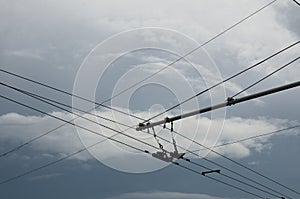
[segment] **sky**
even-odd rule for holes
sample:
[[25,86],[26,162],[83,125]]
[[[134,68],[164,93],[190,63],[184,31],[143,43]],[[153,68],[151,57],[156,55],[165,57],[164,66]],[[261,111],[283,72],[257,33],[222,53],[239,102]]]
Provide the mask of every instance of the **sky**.
[[[250,18],[223,33],[229,27],[272,1],[268,0],[252,0],[228,1],[208,0],[166,1],[134,0],[116,1],[50,0],[40,1],[34,0],[20,1],[0,0],[0,68],[97,102],[106,101],[106,105],[143,119],[149,118],[275,53],[300,39],[300,8],[293,0],[277,0]],[[135,127],[142,120],[102,107],[95,109],[93,104],[9,75],[0,71],[1,82],[72,106],[65,111],[39,101],[1,85],[0,94],[67,121],[74,120],[76,127],[67,124],[60,128],[12,153],[0,157],[0,182],[47,164],[98,142],[102,143],[62,161],[17,178],[0,185],[0,198],[78,198],[101,199],[154,198],[218,199],[257,198],[250,195],[174,165],[158,160],[149,155],[115,142],[106,140],[100,135],[113,136],[118,131],[124,131],[125,136],[117,135],[115,139],[151,153],[156,153],[158,144],[151,131],[137,132],[134,128],[129,130],[122,124]],[[179,152],[186,152],[185,157],[196,163],[247,182],[226,168],[241,174],[291,198],[299,198],[297,194],[201,147],[195,141],[209,147],[275,131],[299,124],[299,87],[290,90],[175,122],[173,129],[191,140],[158,126],[153,131],[160,137],[158,141],[168,151],[174,151],[173,145],[163,140],[176,141]],[[299,128],[290,130],[238,143],[215,148],[216,152],[225,156],[271,178],[292,189],[300,191],[299,155],[300,149]],[[46,115],[0,98],[0,154],[65,123]],[[156,121],[223,102],[233,95],[287,63],[299,57],[300,48],[298,44],[262,64],[200,96],[152,120]],[[240,94],[236,98],[300,80],[299,59],[250,89]],[[212,172],[211,176],[266,198],[275,197]],[[200,172],[207,170],[178,159],[179,164]],[[101,119],[97,115],[122,123],[118,124]],[[213,161],[222,167],[207,161],[203,157]],[[116,131],[109,130],[100,125],[104,125]],[[267,188],[249,182],[262,189]],[[89,110],[94,115],[83,113]],[[144,142],[131,139],[128,135]]]

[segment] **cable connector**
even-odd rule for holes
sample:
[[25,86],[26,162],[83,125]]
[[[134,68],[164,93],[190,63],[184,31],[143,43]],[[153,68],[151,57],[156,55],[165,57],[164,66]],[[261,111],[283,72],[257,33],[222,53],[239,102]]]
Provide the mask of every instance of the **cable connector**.
[[213,173],[220,173],[220,170],[209,170],[211,171],[206,171],[201,173],[204,177],[206,174]]
[[232,105],[234,104],[235,99],[232,97],[228,97],[227,100],[227,105],[231,106]]

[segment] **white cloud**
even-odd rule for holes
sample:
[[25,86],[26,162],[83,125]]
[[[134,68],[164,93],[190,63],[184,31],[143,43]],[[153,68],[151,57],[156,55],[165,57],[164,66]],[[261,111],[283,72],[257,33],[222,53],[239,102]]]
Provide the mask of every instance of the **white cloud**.
[[156,192],[141,192],[127,193],[117,196],[106,198],[107,199],[162,199],[160,198],[169,199],[230,199],[228,198],[212,196],[204,194],[188,193],[172,192],[168,192],[158,191]]
[[[255,119],[237,118],[227,118],[223,126],[223,119],[216,119],[212,120],[205,117],[194,117],[180,122],[175,123],[174,129],[188,137],[209,147],[218,144],[276,130],[282,127],[288,121],[262,118]],[[14,113],[11,113],[0,116],[0,121],[1,141],[12,143],[11,145],[15,146],[54,128],[62,123],[54,120],[48,117],[25,116]],[[67,153],[73,152],[82,147],[74,127],[67,125],[58,130],[32,143],[30,147],[52,157],[53,153],[62,156]],[[224,147],[216,149],[226,155],[236,158],[243,158],[251,155],[251,150],[262,151],[271,147],[266,144],[271,136],[266,137]],[[108,160],[116,158],[120,161],[125,157],[136,151],[130,150],[126,147],[116,144],[111,145],[107,142],[100,144],[91,151],[95,156],[103,160]],[[104,117],[108,117],[131,126],[138,124],[139,120],[129,120],[129,118],[117,113],[103,112],[95,112]],[[77,124],[107,136],[115,135],[115,132],[105,129],[79,118]],[[77,130],[86,145],[90,145],[103,139],[102,137],[77,128]],[[150,144],[157,146],[155,139],[151,135],[141,132],[137,132],[133,129],[126,132],[127,135],[133,136]],[[194,150],[200,149],[201,147],[188,141],[175,134],[177,145]],[[114,138],[140,148],[155,152],[155,150],[142,144],[120,135]],[[113,124],[99,119],[98,122],[121,131],[127,128],[122,126]],[[171,141],[171,137],[170,132],[156,128],[157,134]],[[55,116],[68,120],[71,120],[71,115],[60,112],[53,112]],[[86,153],[72,157],[83,161],[92,158]],[[161,141],[166,149],[172,151],[174,150],[172,145]],[[149,113],[138,113],[139,117],[145,117]],[[87,115],[83,116],[97,121],[97,118]],[[223,131],[217,131],[223,127]]]
[[[26,1],[1,1],[0,22],[1,45],[5,50],[4,56],[12,58],[17,57],[25,57],[35,59],[43,59],[43,52],[50,54],[59,54],[59,49],[74,54],[74,49],[82,49],[89,48],[112,34],[125,30],[147,26],[151,26],[174,29],[194,38],[200,43],[202,43],[268,2],[267,0],[262,1],[244,0],[231,2],[227,1],[172,1],[159,2],[159,6],[151,0],[141,1],[88,1],[45,1],[41,2],[32,0]],[[296,35],[284,26],[278,19],[278,7],[286,8],[286,3],[277,0],[275,6],[271,6],[213,42],[207,46],[209,53],[220,63],[219,68],[232,71],[236,71],[249,65],[267,56],[297,39]],[[19,144],[61,124],[47,117],[24,116],[12,113],[1,116],[1,140],[9,141],[13,144]],[[220,138],[216,144],[278,129],[283,124],[272,120],[259,118],[249,119],[236,117],[227,119]],[[58,154],[71,152],[82,147],[73,128],[65,126],[58,131],[47,136],[30,146],[34,149]],[[186,120],[175,128],[194,138],[194,132],[189,129],[198,129],[198,133],[195,139],[200,142],[205,138],[205,144],[209,146],[214,145],[219,132],[212,129],[208,135],[209,126],[221,127],[223,124],[222,120],[213,120],[203,117]],[[236,158],[242,158],[251,155],[251,150],[264,151],[269,137],[262,138],[222,148],[223,152]],[[280,63],[284,63],[299,52],[299,47],[283,56],[270,62],[254,71],[247,78],[226,84],[230,91],[235,92],[241,89],[240,83],[253,81],[252,77],[262,76],[269,72]],[[271,85],[298,79],[299,69],[294,67],[277,76],[267,85]],[[101,148],[101,153],[105,154],[104,159],[117,158],[124,154],[124,151]],[[231,68],[226,69],[219,55],[231,54],[230,63],[239,63]],[[139,121],[132,121],[117,114],[117,119],[128,124],[137,124]],[[156,144],[152,137],[144,137],[132,130],[131,135],[139,136],[152,144]],[[87,143],[92,143],[100,139],[96,135],[85,136]],[[176,41],[166,37],[166,45],[177,45]],[[188,147],[188,142],[177,137],[177,143]],[[66,119],[71,119],[70,115],[56,112],[56,115]],[[97,126],[82,122],[86,126],[101,132]],[[74,158],[84,160],[89,159],[91,156],[79,155]],[[102,115],[112,117],[109,112],[98,112]],[[194,86],[199,82],[195,79],[189,78]],[[197,145],[192,145],[190,150],[199,149]],[[208,78],[214,76],[206,70]],[[124,129],[123,127],[118,127],[105,123],[115,128]],[[139,113],[144,117],[149,113]],[[113,134],[108,131],[104,131],[108,135]],[[185,70],[176,70],[181,73]],[[122,141],[129,142],[128,138]]]

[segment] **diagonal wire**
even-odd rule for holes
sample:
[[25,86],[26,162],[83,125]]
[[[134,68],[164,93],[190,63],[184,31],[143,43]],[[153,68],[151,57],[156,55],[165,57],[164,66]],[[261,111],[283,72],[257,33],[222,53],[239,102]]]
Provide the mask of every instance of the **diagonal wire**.
[[93,104],[97,105],[96,109],[97,108],[100,107],[100,106],[105,108],[108,109],[121,113],[128,116],[136,118],[136,116],[129,113],[127,113],[118,109],[114,108],[113,107],[104,105],[105,102],[99,103],[83,97],[66,91],[44,83],[34,80],[18,74],[5,70],[0,68],[0,72],[6,73],[6,74],[17,77],[19,78],[39,85],[56,91],[59,92],[63,93],[70,96],[80,99]]
[[[107,139],[109,139],[113,141],[134,149],[147,154],[151,154],[150,153],[149,151],[138,148],[113,138],[112,137],[120,133],[116,130],[114,130],[118,132],[118,133],[110,137],[100,134],[97,133],[99,135],[106,138],[105,140],[99,141],[99,142],[89,146],[81,149],[73,153],[71,153],[62,158],[46,164],[46,165],[41,166],[10,178],[0,182],[0,185],[4,184],[22,177],[29,174],[45,168],[47,167],[55,164],[71,157],[88,149],[89,148],[93,147],[98,144],[99,144]],[[65,120],[35,108],[22,103],[4,96],[0,94],[0,97],[15,103],[26,107],[36,111],[54,118],[65,122]],[[226,185],[244,192],[258,197],[263,199],[263,197],[236,186],[232,185],[220,180],[216,179],[213,179],[218,182]],[[186,169],[190,171],[193,171],[197,173],[201,173],[187,167],[181,165],[177,162],[170,162],[173,163],[173,164]],[[69,123],[69,124],[82,128],[87,131],[94,133],[95,133],[95,132],[91,130],[84,127],[82,127],[73,123]]]
[[204,90],[191,97],[188,98],[177,104],[154,116],[144,121],[144,123],[149,121],[163,114],[168,112],[173,109],[201,95],[218,86],[240,75],[262,64],[268,60],[274,57],[291,48],[299,44],[300,43],[299,39],[297,42],[295,42],[288,46],[280,50],[264,59],[260,61],[253,65],[252,65],[245,69],[227,78]]
[[[9,85],[2,82],[0,82],[0,85],[4,86],[24,94],[48,104],[60,109],[67,111],[70,113],[74,114],[74,113],[71,112],[52,103],[49,102],[54,102],[54,103],[62,105],[69,108],[72,108],[81,112],[85,113],[86,112],[82,110],[71,106],[42,96],[26,91]],[[5,156],[9,154],[10,153],[15,152],[19,150],[23,147],[31,143],[36,140],[41,138],[47,135],[52,132],[54,131],[52,130],[51,131],[47,131],[47,132],[31,139],[20,145],[12,149],[1,154],[0,153],[0,158]],[[126,124],[101,116],[97,114],[88,113],[88,114],[102,119],[113,123],[118,124],[129,128],[125,130],[124,131],[124,132],[130,129],[134,129],[134,126],[130,126]],[[88,120],[91,122],[98,124],[98,123],[94,121],[87,118],[81,116],[77,114],[75,114],[78,117],[76,118],[83,118]],[[59,128],[62,126],[58,126],[58,127],[53,130],[57,130],[57,128]]]
[[[266,186],[262,184],[255,182],[256,183],[276,193],[279,193],[281,196],[276,195],[268,191],[262,189],[250,184],[238,179],[232,177],[228,175],[221,172],[217,174],[219,174],[219,175],[223,176],[240,183],[241,184],[243,184],[252,188],[256,189],[260,191],[268,194],[279,198],[282,199],[282,197],[283,196],[287,197],[285,198],[291,199],[291,198],[273,189],[269,188]],[[206,168],[207,167],[202,167],[204,166],[200,164],[192,161],[188,159],[184,159],[192,164],[202,168]],[[225,166],[224,168],[226,168]]]
[[[47,98],[40,96],[36,96],[36,94],[33,94],[29,92],[13,87],[0,82],[0,84],[17,91],[34,98],[38,100],[65,111],[67,111],[72,114],[72,112],[69,112],[69,111],[54,104],[47,101],[48,100],[58,104],[60,104],[64,106],[69,106],[64,104]],[[203,159],[205,160],[231,172],[235,174],[259,185],[272,191],[277,193],[281,195],[285,195],[277,191],[266,186],[251,179],[238,173],[219,164],[205,158]],[[276,197],[280,197],[276,195],[271,193],[270,192],[257,187],[250,184],[229,176],[225,174],[220,174],[222,175],[238,182],[264,192],[268,194],[272,195]],[[181,158],[184,160],[191,163],[196,164],[201,167],[206,169],[211,170],[210,168],[203,166],[197,163],[193,163],[192,161],[185,158]],[[197,156],[203,158],[197,154],[182,147],[178,145],[179,148],[184,149],[184,150]],[[93,121],[90,120],[90,119],[83,117],[79,116],[77,116],[82,118],[97,124],[99,124]],[[158,136],[160,138],[166,142],[171,143],[171,142],[163,138]],[[286,196],[287,198],[291,198],[287,196]],[[143,142],[142,142],[142,143],[146,144]],[[120,124],[123,125],[125,124]]]
[[[38,100],[65,111],[69,111],[45,100],[47,100],[47,98],[43,97],[43,99],[40,98],[30,93],[5,84],[0,82],[0,84],[1,84],[10,88],[18,91],[24,94],[34,98]],[[226,177],[236,181],[240,183],[256,189],[260,191],[264,192],[273,196],[278,197],[280,197],[276,195],[271,193],[270,192],[257,187],[250,184],[229,176],[225,174],[220,174]],[[272,191],[280,194],[281,195],[285,195],[275,190],[263,185],[262,184],[255,181],[233,171],[219,164],[215,163],[214,163],[215,165],[220,166],[225,169],[235,174],[238,174],[239,176],[251,181]],[[188,162],[190,162],[199,166],[206,169],[211,170],[210,168],[204,166],[194,162],[185,158],[182,159]],[[99,124],[95,122],[94,121],[84,117],[78,116],[80,117],[96,124]],[[163,140],[169,143],[171,143],[171,142],[165,139],[160,137]],[[191,152],[184,148],[178,145],[178,146],[186,151]],[[55,100],[55,103],[62,104],[64,103],[56,102]],[[200,157],[202,157],[197,154],[193,153],[195,155]],[[141,141],[144,145],[145,143]],[[210,160],[209,162],[214,162],[212,161]],[[291,198],[287,196],[286,196],[288,198]],[[68,112],[71,113],[73,112]]]
[[[108,99],[96,104],[98,107],[101,106],[114,110],[118,112],[127,114],[128,116],[128,113],[126,113],[117,109],[112,109],[114,108],[106,106],[103,104],[124,93],[133,88],[139,84],[151,78],[157,74],[168,68],[170,66],[176,63],[191,54],[219,37],[237,26],[255,15],[271,5],[277,1],[278,0],[273,0],[247,16],[216,35],[211,38],[197,47],[175,60],[156,72],[139,81],[120,92]],[[4,69],[0,69],[0,71],[8,74],[16,76],[25,80],[33,82],[38,84],[55,90],[61,92],[61,91],[69,95],[69,93],[43,83],[29,79],[5,70]],[[73,95],[73,96],[83,100],[96,103],[92,101],[76,95]],[[130,116],[135,117],[135,116],[130,114]]]
[[[68,92],[54,87],[38,81],[30,79],[25,77],[8,71],[0,68],[0,71],[5,73],[31,82],[57,91],[60,92],[70,95],[83,100],[86,101],[93,103],[97,105],[96,109],[100,106],[125,114],[138,119],[142,119],[136,116],[105,105],[103,104],[132,88],[138,84],[152,77],[168,67],[174,64],[190,54],[209,43],[217,38],[235,27],[244,21],[248,19],[267,7],[269,6],[277,0],[275,0],[271,2],[267,4],[258,10],[239,21],[210,39],[180,58],[174,61],[166,66],[161,70],[160,70],[146,78],[121,92],[111,98],[106,100],[101,103],[95,102],[77,95],[72,94]],[[66,125],[66,123],[63,124],[47,132],[40,136],[33,139],[31,140],[33,141],[40,138],[41,136],[46,135],[57,130],[62,127]],[[13,151],[18,150],[18,148],[10,150],[7,153],[15,152]],[[68,122],[73,122],[73,121],[78,118],[74,118]],[[21,147],[22,147],[28,144],[27,142],[20,146]],[[92,110],[86,111],[86,113],[87,113],[94,109],[90,109]],[[6,156],[6,152],[5,154],[1,154],[3,155]]]
[[[228,142],[213,146],[208,147],[209,149],[209,150],[215,148],[217,148],[230,145],[246,141],[254,139],[261,137],[270,135],[284,132],[285,131],[297,128],[300,128],[300,125],[294,125],[296,126],[292,126],[290,127],[284,128],[274,131],[266,133],[253,136],[252,136],[245,138],[233,141]],[[201,150],[206,150],[208,149],[203,148],[201,149],[192,151],[195,152],[197,152]]]
[[[191,139],[184,135],[175,131],[172,131],[176,134],[198,145],[222,157],[239,166],[256,174],[274,183],[299,195],[300,195],[300,193],[297,191],[291,188],[290,188],[283,184],[265,175],[246,166],[241,163],[218,152],[196,141],[192,139]],[[214,164],[216,164],[216,163],[204,157],[203,159],[210,162]],[[223,167],[222,165],[218,164],[217,166]],[[235,173],[238,175],[241,175],[237,173]],[[233,170],[232,172],[234,172]]]
[[296,0],[291,0],[294,1],[299,7],[300,5],[300,3]]
[[300,59],[300,56],[296,58],[286,64],[275,70],[259,80],[245,88],[237,93],[231,97],[230,98],[232,99],[237,96],[249,89],[263,81],[276,73],[290,65],[295,62],[299,59]]
[[151,78],[157,74],[163,71],[172,65],[173,65],[184,58],[198,50],[219,37],[237,26],[245,21],[258,13],[263,10],[277,1],[278,0],[273,0],[257,10],[234,24],[223,31],[219,33],[210,39],[200,45],[182,56],[170,63],[165,66],[161,69],[154,73],[139,81],[113,96],[109,99],[105,100],[105,102],[107,102],[116,97],[124,93],[133,88],[139,84]]
[[[66,109],[56,105],[52,103],[34,96],[28,95],[34,98],[50,105],[60,109],[69,113],[73,114],[78,117],[86,120],[90,122],[98,125],[107,129],[118,133],[124,136],[134,140],[142,143],[149,146],[154,148],[155,149],[159,149],[159,148],[152,145],[146,142],[140,140],[130,135],[123,133],[130,129],[132,129],[135,127],[133,126],[128,128],[122,131],[118,131],[111,127],[104,125],[86,117],[82,116],[81,115],[70,111]],[[85,127],[83,129],[82,126],[77,126],[80,128],[84,130],[86,130]],[[34,108],[30,106],[27,106],[27,107],[33,109],[34,111]],[[95,132],[94,134],[99,135],[101,134]],[[1,85],[5,85],[2,83],[0,83]],[[26,105],[21,103],[20,105]],[[43,112],[43,114],[46,114],[46,112]],[[36,111],[39,109],[35,109]],[[27,94],[25,93],[24,93],[22,94]]]

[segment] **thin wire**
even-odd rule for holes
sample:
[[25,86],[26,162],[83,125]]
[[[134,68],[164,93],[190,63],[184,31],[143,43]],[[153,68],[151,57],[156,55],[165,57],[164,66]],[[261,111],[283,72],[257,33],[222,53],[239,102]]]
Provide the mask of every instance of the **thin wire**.
[[300,5],[300,3],[296,0],[291,0],[294,1],[299,7]]
[[[195,141],[196,140],[191,139],[184,135],[175,131],[172,131],[176,134],[198,145],[205,148],[218,155],[236,164],[241,167],[250,171],[264,178],[269,180],[270,181],[287,189],[299,195],[300,195],[300,193],[297,191],[284,185],[281,183],[267,176],[244,165],[224,155],[200,143]],[[206,158],[202,158],[214,164],[216,164],[216,163]],[[222,165],[218,164],[218,166],[223,167]],[[235,173],[238,175],[241,175],[237,173]],[[234,172],[233,170],[232,172]]]
[[139,84],[151,78],[157,74],[163,71],[169,67],[169,66],[173,65],[184,58],[198,50],[219,37],[232,29],[245,21],[258,13],[269,6],[277,1],[278,0],[274,0],[269,3],[265,5],[256,11],[252,13],[236,23],[226,29],[213,37],[200,45],[182,56],[179,57],[179,58],[168,64],[161,69],[154,73],[139,81],[132,85],[115,95],[105,101],[106,102],[107,102],[116,97],[133,88]]
[[290,65],[295,62],[299,59],[300,59],[300,57],[298,57],[294,59],[286,64],[275,70],[259,80],[245,88],[237,93],[230,98],[233,98],[248,90],[249,89],[263,81],[276,73]]
[[254,68],[260,65],[270,59],[285,51],[294,46],[300,43],[300,40],[280,50],[266,58],[247,68],[229,77],[222,81],[221,81],[210,87],[183,101],[177,104],[154,116],[144,121],[144,123],[149,121],[163,114],[168,112],[173,109],[195,98],[201,95],[218,86],[240,75],[248,71],[249,70]]
[[48,163],[39,167],[33,169],[20,174],[12,177],[0,182],[0,185],[4,184],[17,179],[27,175],[38,171],[47,167],[51,166],[69,158],[76,155],[93,147],[107,140],[108,139],[103,139],[105,140],[102,140],[85,148],[82,148],[75,152],[69,154],[61,158],[54,161]]
[[[66,109],[49,102],[46,101],[42,99],[37,99],[36,97],[36,99],[48,104],[55,107],[67,112],[71,114],[77,115],[76,116],[81,118],[98,125],[112,131],[119,133],[119,134],[134,140],[138,142],[140,142],[144,144],[154,148],[155,149],[160,149],[148,143],[138,139],[130,135],[123,133],[129,130],[134,128],[134,126],[133,126],[122,131],[118,131],[114,129],[113,128],[102,124],[90,119],[73,112],[70,111]],[[34,110],[38,111],[38,109],[36,109],[30,106],[26,105],[28,108],[32,108]],[[20,103],[18,104],[23,105],[25,105],[26,104]],[[95,133],[93,134],[100,135],[99,133]],[[82,127],[78,126],[79,128],[83,129]],[[43,114],[46,114],[46,112],[43,112]],[[35,98],[34,96],[31,97]],[[2,94],[0,97],[2,96],[3,98]],[[84,130],[86,130],[85,128]]]
[[[215,165],[228,171],[245,179],[253,183],[257,184],[282,196],[284,196],[287,198],[291,199],[292,198],[267,186],[241,174],[226,167],[207,158],[205,158],[201,156],[193,151],[191,151],[179,145],[176,146],[181,149],[182,149],[186,152],[190,153],[196,156],[201,158],[206,161]],[[221,175],[229,178],[242,184],[249,186],[258,190],[264,192],[273,196],[281,198],[280,196],[273,194],[265,190],[259,188],[250,184],[237,179],[227,175],[223,174],[221,174]],[[212,170],[211,168],[204,166],[189,159],[182,157],[181,159],[185,161],[196,165],[200,167],[208,170]],[[166,139],[162,137],[161,137],[158,135],[156,135],[157,137],[166,142],[171,144],[173,143]],[[169,130],[171,129],[166,128]]]
[[[46,100],[77,110],[84,112],[83,110],[76,108],[73,107],[57,101],[44,97],[41,96],[27,91],[20,89],[17,88],[4,83],[0,82],[0,85],[5,86],[9,88],[22,93],[36,99],[44,102],[55,107],[66,111],[66,109],[60,107],[49,102],[45,101]],[[41,138],[56,130],[67,123],[64,124],[59,126],[52,130],[38,136],[37,136],[14,148],[1,154],[0,153],[0,158],[5,156],[13,152],[15,152],[19,150],[25,146],[31,143],[36,140]],[[124,130],[124,132],[130,129],[134,129],[134,126],[130,126],[110,119],[99,115],[97,114],[87,113],[89,114],[100,118],[111,122],[117,124],[119,124],[123,126],[128,127],[128,129]],[[77,118],[83,118],[88,120],[91,122],[98,124],[98,123],[94,121],[81,116],[72,112],[68,111],[68,112],[77,116]]]
[[[93,103],[97,105],[96,109],[100,106],[107,108],[132,117],[139,119],[142,119],[136,116],[119,110],[108,106],[106,106],[103,104],[118,96],[130,89],[152,77],[160,72],[164,70],[168,67],[174,64],[192,53],[202,47],[206,45],[217,38],[235,27],[244,21],[248,19],[267,7],[274,3],[277,0],[274,0],[253,13],[249,15],[220,33],[208,40],[198,47],[194,49],[178,59],[172,62],[166,66],[162,69],[151,75],[131,86],[114,96],[109,99],[106,100],[101,103],[98,103],[82,97],[54,87],[25,77],[8,71],[3,69],[0,69],[0,71],[14,76],[40,85],[63,93],[83,100],[89,102]],[[65,123],[47,132],[46,133],[31,140],[28,142],[33,142],[33,141],[38,139],[66,125],[66,123]],[[0,155],[0,157],[4,156],[19,149],[20,148],[16,148],[11,150],[6,153]],[[27,142],[19,146],[21,148],[26,145],[30,143]],[[73,122],[73,121],[78,118],[74,118],[68,122]],[[89,112],[94,109],[90,109],[92,110],[86,111]]]
[[258,195],[253,193],[254,192],[250,192],[237,186],[233,185],[218,179],[211,177],[207,175],[203,175],[202,173],[190,168],[183,165],[181,165],[179,164],[178,166],[185,169],[197,174],[203,176],[212,180],[220,183],[230,187],[233,188],[234,188],[243,192],[254,196],[259,198],[266,199],[263,197]]
[[[58,120],[62,121],[79,128],[83,130],[84,130],[88,131],[92,133],[116,142],[123,144],[127,146],[131,146],[129,144],[123,143],[122,142],[109,137],[92,130],[89,129],[85,127],[75,124],[63,119],[48,113],[40,110],[33,107],[17,101],[9,98],[2,95],[0,95],[0,97],[7,100],[15,103],[28,108],[36,111],[41,113]],[[135,140],[139,142],[143,142],[143,141],[138,140],[138,139],[124,133],[125,129],[124,131],[119,131],[107,126],[100,123],[97,123],[98,125],[115,132],[117,132],[117,133],[125,136]],[[154,148],[158,149],[158,148],[145,142],[144,143],[144,144]],[[73,112],[72,114],[74,114]]]
[[19,78],[25,80],[39,85],[56,91],[59,92],[63,93],[70,96],[80,99],[93,104],[97,105],[96,109],[97,108],[100,106],[123,114],[126,115],[139,119],[136,116],[129,113],[127,113],[118,109],[114,108],[113,107],[104,105],[105,102],[99,103],[75,94],[70,93],[64,90],[57,88],[53,86],[48,85],[44,83],[31,79],[15,73],[2,69],[0,69],[0,72],[2,72]]
[[[284,132],[285,131],[297,128],[300,128],[300,125],[297,125],[293,126],[281,129],[267,133],[262,134],[258,135],[252,136],[238,140],[234,141],[228,142],[221,144],[209,147],[208,148],[210,149],[217,148],[230,145],[246,141],[253,139],[255,139],[261,137],[270,135]],[[201,149],[192,151],[195,152],[197,152],[201,150],[208,150],[204,148]]]
[[[225,182],[210,176],[205,175],[205,177],[209,178],[210,179],[226,185],[234,188],[237,189],[242,190],[240,188],[236,186]],[[245,192],[252,195],[257,196],[257,197],[265,199],[264,197],[259,196],[255,194],[250,193],[252,192],[244,191]]]
[[[54,101],[52,102],[56,103],[61,104],[65,106],[69,106],[64,104],[44,97],[40,97],[44,99],[42,99],[29,92],[13,87],[0,82],[0,84],[6,86],[11,89],[15,90],[31,97],[55,107],[69,112],[69,111],[65,109],[44,100]],[[285,195],[275,190],[261,184],[251,179],[229,169],[225,167],[210,160],[206,160],[205,158],[205,160],[215,164],[216,165],[221,167],[229,171],[255,183],[281,195]],[[241,181],[237,179],[231,177],[227,177],[229,178],[243,184],[264,192],[266,193],[277,197],[277,196],[267,191],[261,189],[257,187]],[[195,155],[199,157],[202,157],[198,154],[194,153],[178,145],[180,148],[185,150],[186,151],[190,152]],[[211,170],[210,168],[204,166],[197,163],[193,163],[206,169]],[[95,122],[90,120],[90,119],[83,117],[82,118],[97,124],[99,124]],[[158,136],[160,138],[165,141],[169,143],[171,143],[171,142],[163,138]],[[193,162],[185,158],[183,158],[184,160],[188,162]],[[289,198],[288,196],[285,197]],[[142,142],[142,143],[146,144],[143,142]]]
[[[283,197],[274,194],[265,190],[259,188],[250,184],[240,180],[232,177],[228,175],[221,172],[219,173],[218,174],[225,177],[226,177],[230,179],[238,182],[247,186],[251,187],[260,191],[268,194],[279,198],[281,199]],[[202,165],[192,161],[188,161],[191,163],[199,167],[203,168],[203,166]],[[268,188],[269,189],[282,195],[286,197],[287,198],[292,199],[289,197],[284,195],[279,192],[278,192],[275,190]]]
[[[4,184],[22,177],[29,174],[37,171],[57,163],[62,161],[73,156],[99,144],[109,139],[129,147],[147,154],[150,154],[149,151],[138,148],[128,144],[112,138],[114,136],[120,133],[119,131],[118,133],[111,136],[110,137],[100,134],[96,134],[99,135],[106,138],[106,139],[93,144],[87,147],[81,149],[62,158],[46,164],[46,165],[41,166],[23,173],[7,179],[1,182],[0,181],[0,185]],[[32,107],[17,101],[4,96],[0,95],[0,97],[12,102],[18,104],[47,115],[54,118],[65,122],[64,120],[58,117],[57,117],[45,112]],[[232,185],[229,184],[223,181],[217,179],[213,179],[216,181],[220,183],[225,184],[231,187],[239,190],[249,194],[263,198],[253,193],[236,186]],[[189,168],[181,165],[177,162],[172,162],[172,163],[178,166],[186,169],[190,171],[193,171],[199,173],[199,172]],[[90,132],[95,133],[95,132],[91,130],[84,127],[82,127],[73,123],[68,123],[74,126],[76,126]]]
[[[207,158],[201,156],[193,151],[191,151],[179,145],[176,146],[181,149],[182,149],[186,152],[190,153],[196,156],[201,158],[206,161],[219,167],[228,171],[232,173],[249,181],[274,192],[275,193],[279,194],[286,197],[286,198],[290,198],[290,197],[267,186],[254,180],[239,173],[222,165],[211,160]],[[212,170],[212,169],[199,164],[199,163],[194,162],[189,159],[183,157],[182,159],[186,161],[201,167],[208,170]],[[235,178],[230,177],[230,179],[232,179],[241,183],[248,185],[248,183],[244,183],[239,180]],[[254,186],[256,189],[264,192],[270,194],[270,192],[266,191],[263,190]],[[159,138],[169,143],[171,143],[171,142],[164,139],[164,138],[161,137]],[[274,194],[273,196],[275,196]],[[276,197],[278,197],[277,195]]]
[[46,100],[52,102],[56,103],[69,108],[72,109],[82,112],[82,113],[97,117],[104,120],[117,124],[119,124],[123,126],[132,128],[132,129],[134,128],[130,126],[125,124],[108,118],[103,116],[97,115],[99,114],[94,114],[90,112],[86,113],[87,112],[83,110],[66,104],[60,102],[49,98],[44,97],[35,93],[34,93],[21,89],[15,87],[4,83],[2,82],[0,82],[0,85],[6,86],[7,87],[24,94],[29,96],[38,98]]
[[[96,103],[90,100],[83,98],[83,97],[72,94],[71,95],[77,98],[87,101],[95,103],[96,105],[105,107],[130,116],[135,117],[135,116],[124,112],[117,109],[103,105],[105,103],[113,99],[118,96],[134,87],[152,77],[161,72],[170,66],[174,64],[196,51],[219,37],[237,26],[245,21],[258,13],[277,1],[278,0],[273,0],[249,15],[234,24],[205,42],[200,45],[172,62],[156,72],[139,81],[115,95],[108,99],[103,101],[102,103]],[[10,74],[28,81],[53,89],[57,91],[62,92],[69,95],[70,93],[67,92],[45,84],[37,81],[32,80],[5,70],[4,69],[0,69],[1,72],[6,72],[4,73]]]

